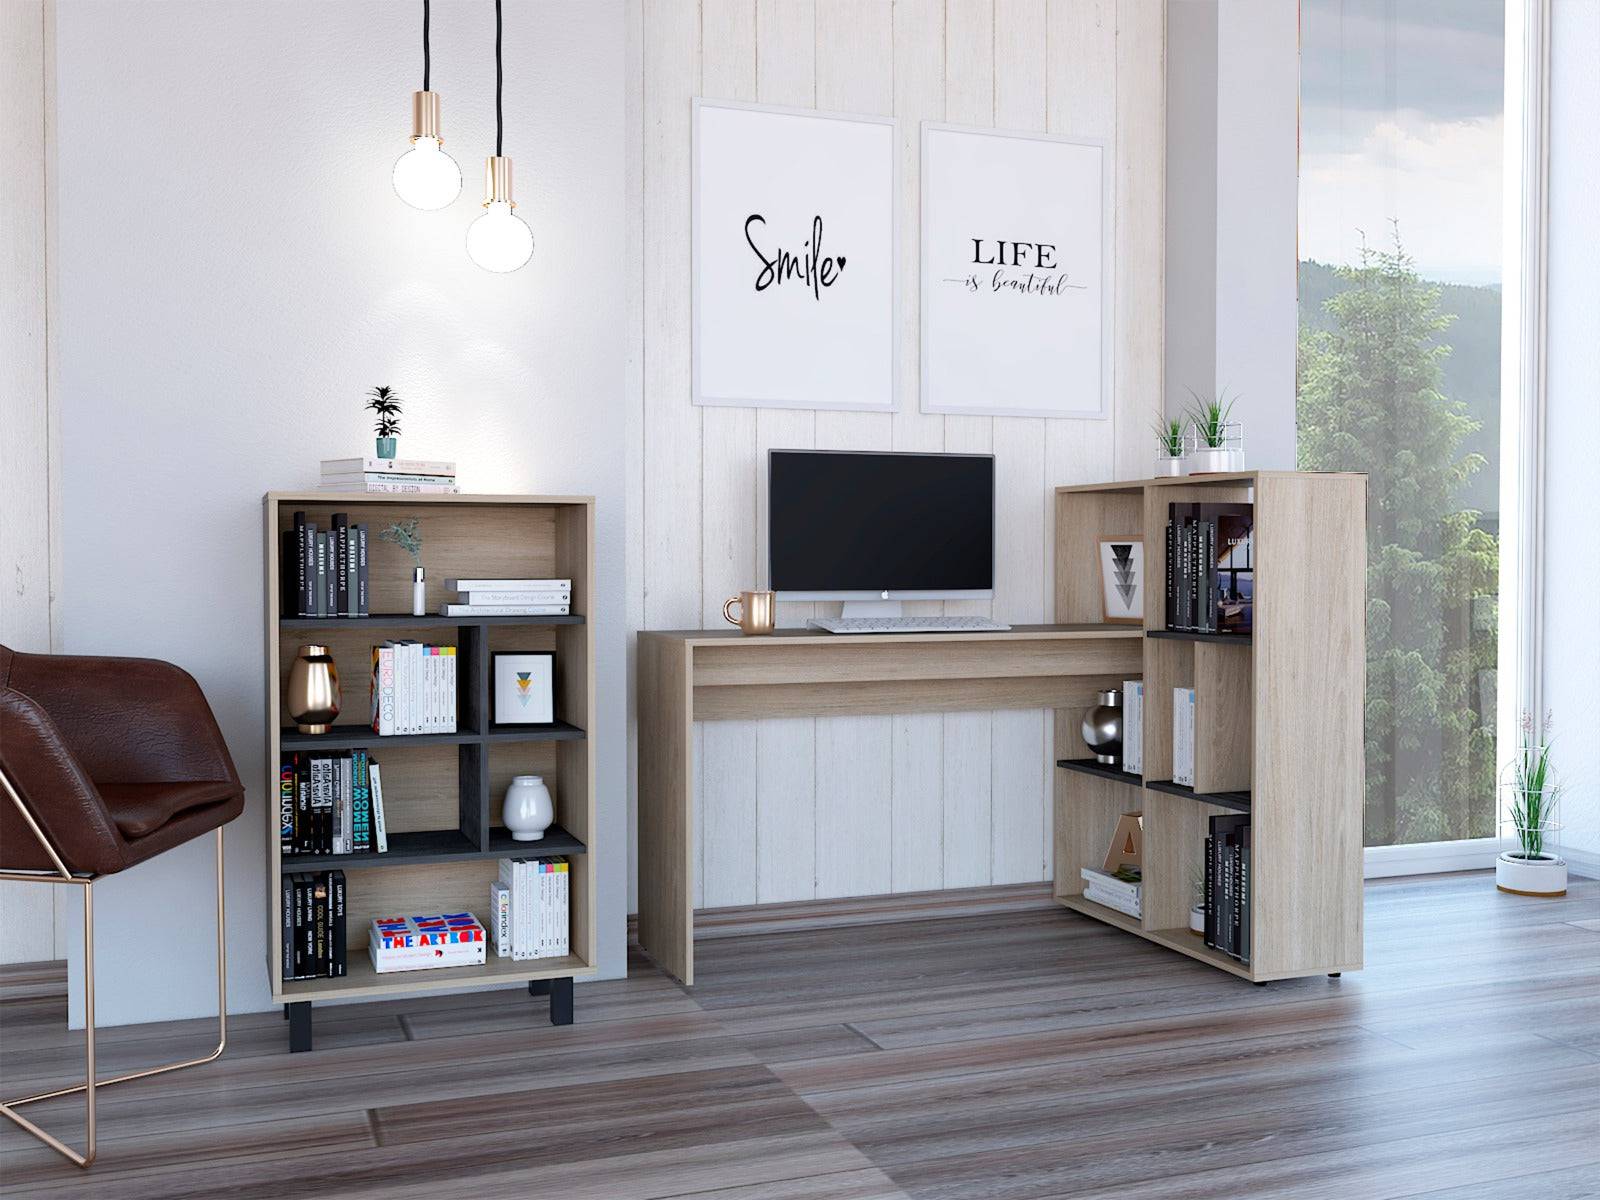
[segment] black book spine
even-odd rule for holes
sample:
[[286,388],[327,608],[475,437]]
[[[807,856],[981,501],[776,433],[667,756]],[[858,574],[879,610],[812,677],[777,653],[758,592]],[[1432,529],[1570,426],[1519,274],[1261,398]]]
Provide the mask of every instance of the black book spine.
[[293,914],[293,928],[294,932],[293,977],[298,979],[306,977],[308,962],[306,932],[308,925],[307,917],[306,892],[303,875],[292,876],[294,883]]
[[347,513],[333,513],[332,518],[332,550],[334,559],[333,570],[335,587],[331,615],[343,617],[349,612],[349,565],[350,559],[349,536],[349,519]]
[[345,976],[347,969],[347,951],[345,878],[342,871],[332,871],[330,875],[330,916],[332,943],[332,975],[339,977]]
[[1175,519],[1171,514],[1171,508],[1169,504],[1169,519],[1166,526],[1166,570],[1165,617],[1166,629],[1177,629],[1176,594],[1177,562],[1176,555]]
[[1196,632],[1202,628],[1199,598],[1203,569],[1200,559],[1200,522],[1195,518],[1188,523],[1188,540],[1189,546],[1187,588],[1188,628]]
[[315,531],[313,526],[314,556],[314,574],[313,578],[314,606],[311,615],[319,617],[326,616],[327,584],[327,536],[325,532]]
[[280,924],[282,943],[282,979],[287,980],[295,978],[294,952],[295,948],[294,929],[294,877],[288,873],[281,876],[281,905]]
[[370,775],[368,767],[368,752],[359,748],[353,754],[353,828],[354,838],[353,851],[357,853],[370,853],[373,848],[370,795]]
[[359,616],[369,616],[368,588],[369,582],[368,559],[368,527],[366,523],[361,523],[356,526],[357,540],[357,612]]
[[1206,570],[1205,585],[1206,607],[1206,631],[1214,633],[1218,630],[1218,613],[1217,598],[1218,582],[1217,559],[1217,523],[1214,518],[1205,521],[1206,547]]
[[1214,862],[1214,837],[1206,837],[1205,842],[1204,879],[1204,907],[1205,911],[1204,930],[1204,941],[1206,946],[1214,948],[1216,944],[1215,917],[1216,909],[1216,896]]
[[1240,960],[1247,964],[1251,961],[1251,938],[1252,926],[1251,903],[1251,828],[1247,823],[1241,830],[1240,877],[1240,906],[1241,914],[1239,944]]
[[308,551],[307,539],[308,529],[305,511],[296,511],[293,515],[296,556],[294,567],[294,577],[297,594],[297,616],[310,616],[314,611],[313,598],[311,594],[311,582],[307,573]]
[[296,779],[296,792],[295,835],[296,853],[302,854],[310,853],[313,845],[309,765],[303,755],[294,755]]
[[1178,585],[1179,589],[1178,599],[1180,619],[1179,628],[1185,630],[1192,630],[1192,625],[1189,601],[1189,584],[1191,575],[1190,552],[1189,521],[1185,518],[1180,525],[1178,536],[1180,569]]
[[329,939],[328,872],[320,872],[314,878],[313,913],[315,956],[315,966],[314,973],[316,977],[328,977],[331,973],[330,943]]
[[337,535],[331,528],[325,536],[324,616],[338,617],[338,610],[336,605],[337,595]]

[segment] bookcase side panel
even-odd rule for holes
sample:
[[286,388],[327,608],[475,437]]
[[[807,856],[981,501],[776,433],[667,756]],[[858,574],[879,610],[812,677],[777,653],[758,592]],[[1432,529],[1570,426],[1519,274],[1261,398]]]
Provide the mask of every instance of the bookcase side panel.
[[1255,968],[1258,975],[1279,976],[1356,968],[1362,960],[1365,626],[1365,479],[1358,476],[1264,475],[1258,489],[1256,513],[1257,587],[1254,622],[1255,697],[1253,832]]
[[594,574],[595,568],[594,503],[565,505],[558,513],[556,524],[556,562],[559,575],[572,578],[572,612],[587,617],[585,625],[561,627],[557,630],[558,700],[566,720],[586,730],[584,741],[560,744],[557,759],[558,789],[563,797],[562,810],[568,829],[591,849],[589,854],[574,859],[570,881],[571,950],[592,965],[598,957],[597,888],[598,876],[593,835],[598,826],[594,785],[597,748],[594,643]]
[[266,837],[265,841],[267,897],[265,908],[267,958],[266,963],[272,992],[276,997],[281,986],[282,943],[281,938],[281,878],[279,809],[277,801],[280,748],[277,715],[280,706],[279,641],[280,577],[278,504],[266,496],[263,501],[264,535],[264,626],[266,739],[264,795],[268,798],[265,805]]

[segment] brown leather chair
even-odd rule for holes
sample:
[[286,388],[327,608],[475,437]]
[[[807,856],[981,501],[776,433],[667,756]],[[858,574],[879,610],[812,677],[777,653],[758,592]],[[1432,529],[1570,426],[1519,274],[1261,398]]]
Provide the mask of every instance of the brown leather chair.
[[[221,1054],[226,1044],[226,1003],[223,826],[242,813],[245,791],[205,697],[192,677],[173,664],[147,659],[24,654],[0,648],[0,878],[81,887],[84,901],[86,1076],[83,1084],[0,1103],[0,1112],[82,1167],[94,1160],[96,1088],[209,1062]],[[216,834],[218,1045],[206,1056],[101,1080],[95,1077],[93,884],[97,881],[212,831]],[[87,1109],[86,1150],[81,1155],[15,1111],[22,1104],[84,1092]]]

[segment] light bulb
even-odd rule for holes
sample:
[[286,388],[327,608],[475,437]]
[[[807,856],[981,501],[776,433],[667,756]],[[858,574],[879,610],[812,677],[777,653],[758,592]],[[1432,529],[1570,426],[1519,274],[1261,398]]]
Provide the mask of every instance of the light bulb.
[[453,158],[442,150],[440,141],[432,137],[422,136],[415,139],[412,148],[399,158],[393,170],[393,185],[398,196],[409,205],[422,211],[434,211],[448,206],[459,196],[462,186],[461,172]]
[[467,230],[466,244],[469,257],[480,267],[493,272],[509,272],[517,270],[530,260],[535,245],[531,227],[513,212],[510,204],[501,200],[488,203],[485,212],[473,221]]

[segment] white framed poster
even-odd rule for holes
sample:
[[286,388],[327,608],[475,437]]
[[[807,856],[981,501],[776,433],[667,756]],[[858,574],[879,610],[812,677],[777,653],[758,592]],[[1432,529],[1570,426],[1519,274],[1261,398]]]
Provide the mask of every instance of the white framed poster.
[[893,118],[819,113],[696,98],[692,176],[693,399],[696,404],[891,411],[896,407],[897,125]]
[[1102,140],[923,123],[922,128],[921,407],[926,413],[1103,418],[1109,413],[1110,351],[1107,286],[1109,160]]

